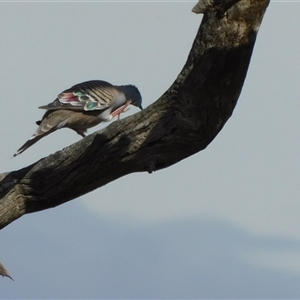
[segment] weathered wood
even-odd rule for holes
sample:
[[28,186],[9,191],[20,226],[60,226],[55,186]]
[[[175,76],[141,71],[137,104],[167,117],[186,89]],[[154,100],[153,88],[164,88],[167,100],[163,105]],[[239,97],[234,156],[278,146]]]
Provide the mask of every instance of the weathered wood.
[[[204,16],[185,66],[173,84],[158,100],[141,112],[113,124],[56,153],[20,170],[0,175],[0,229],[25,214],[38,211],[59,205],[87,193],[127,174],[145,171],[152,172],[169,166],[207,147],[220,131],[232,113],[241,91],[250,61],[258,30],[270,0],[202,0],[194,7],[193,12],[204,12]],[[98,171],[105,169],[105,172]]]

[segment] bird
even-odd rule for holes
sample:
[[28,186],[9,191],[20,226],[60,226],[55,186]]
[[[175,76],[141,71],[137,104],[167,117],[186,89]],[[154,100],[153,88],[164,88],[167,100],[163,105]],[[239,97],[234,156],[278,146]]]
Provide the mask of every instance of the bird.
[[36,131],[26,143],[16,151],[13,157],[19,155],[42,138],[59,129],[64,128],[70,128],[83,137],[88,128],[95,126],[104,121],[109,121],[116,117],[120,118],[120,114],[128,110],[130,104],[142,109],[142,97],[137,87],[133,85],[114,85],[108,82],[100,80],[90,80],[75,85],[61,92],[53,102],[38,108],[46,110],[41,120],[35,122],[39,126]]

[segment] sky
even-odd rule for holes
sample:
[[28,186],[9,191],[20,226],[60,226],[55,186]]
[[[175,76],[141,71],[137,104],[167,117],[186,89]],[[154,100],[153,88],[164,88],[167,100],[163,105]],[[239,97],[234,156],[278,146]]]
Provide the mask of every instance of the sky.
[[[299,182],[300,174],[299,71],[300,52],[299,27],[300,1],[271,1],[262,23],[243,90],[234,113],[218,136],[206,149],[166,169],[152,173],[135,173],[119,179],[95,191],[55,208],[24,216],[0,231],[0,261],[8,268],[15,281],[0,277],[0,299],[29,298],[286,298],[300,298],[300,219]],[[16,151],[36,130],[35,121],[40,119],[43,112],[37,108],[54,100],[59,93],[77,83],[92,79],[101,79],[116,84],[136,84],[142,93],[144,108],[156,101],[170,86],[184,65],[202,17],[191,12],[195,2],[79,2],[12,2],[0,2],[1,41],[0,48],[1,142],[0,173],[22,168],[79,140],[80,136],[67,129],[60,130],[43,139],[16,158],[10,159]],[[91,133],[110,124],[106,123],[93,128]],[[139,112],[133,106],[127,115]]]

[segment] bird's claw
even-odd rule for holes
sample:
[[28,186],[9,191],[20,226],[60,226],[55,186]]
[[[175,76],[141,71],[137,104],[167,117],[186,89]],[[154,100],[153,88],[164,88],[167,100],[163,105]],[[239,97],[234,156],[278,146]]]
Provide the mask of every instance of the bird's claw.
[[114,118],[116,116],[118,116],[118,121],[120,118],[120,114],[125,112],[129,110],[131,108],[127,107],[131,104],[131,101],[127,101],[126,103],[111,113],[111,117]]

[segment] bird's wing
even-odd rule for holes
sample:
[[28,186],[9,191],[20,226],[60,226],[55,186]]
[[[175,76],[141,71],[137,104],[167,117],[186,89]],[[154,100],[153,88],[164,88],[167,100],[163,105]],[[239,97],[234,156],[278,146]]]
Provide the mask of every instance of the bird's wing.
[[50,110],[65,109],[79,111],[92,111],[97,110],[102,111],[108,109],[117,96],[117,93],[120,93],[113,85],[107,82],[99,80],[92,80],[77,84],[59,94],[57,98],[53,102],[39,108]]

